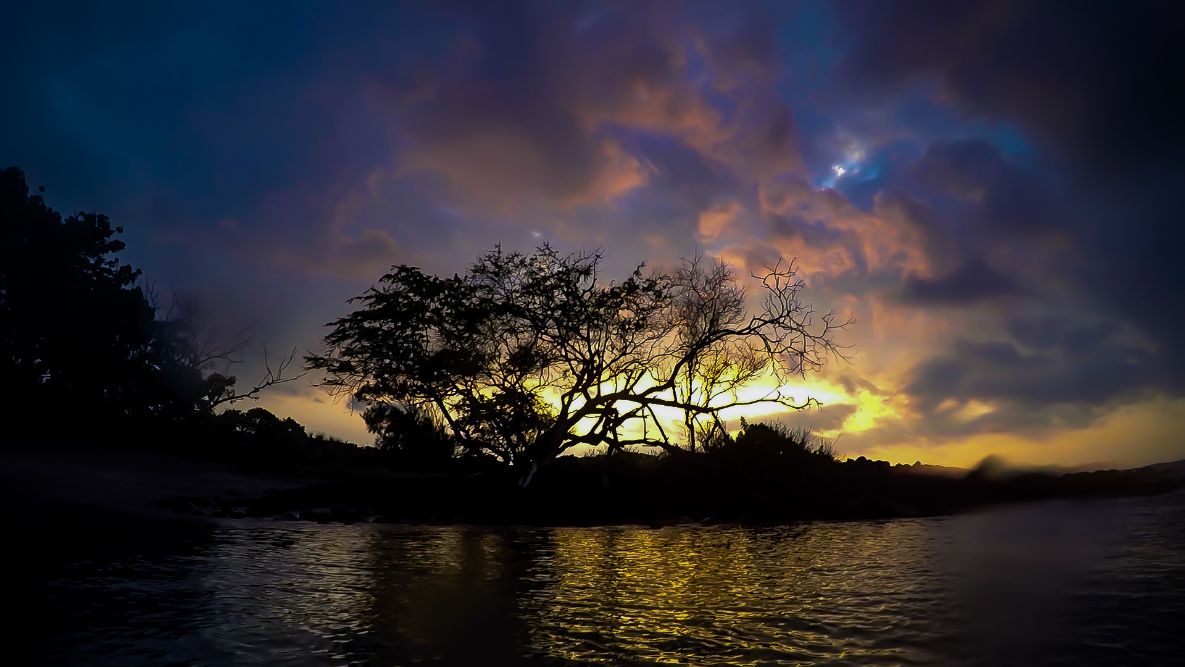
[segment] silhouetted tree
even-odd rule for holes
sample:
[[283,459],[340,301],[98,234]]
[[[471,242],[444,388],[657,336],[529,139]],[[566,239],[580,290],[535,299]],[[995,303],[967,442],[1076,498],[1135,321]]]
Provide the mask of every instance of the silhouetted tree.
[[141,271],[123,263],[115,256],[125,244],[114,238],[123,228],[112,227],[106,215],[84,212],[64,219],[37,195],[29,196],[23,173],[14,167],[0,173],[0,374],[13,398],[30,408],[67,400],[74,414],[99,414],[109,410],[125,410],[142,397],[134,396],[140,389],[125,380],[142,377],[151,369],[155,313],[136,283]]
[[670,300],[673,320],[675,359],[686,361],[675,375],[672,393],[683,406],[684,426],[689,451],[696,451],[697,442],[717,444],[729,434],[717,412],[705,410],[755,379],[769,366],[767,357],[748,340],[737,337],[721,337],[705,342],[705,332],[742,327],[746,319],[745,293],[733,270],[720,261],[709,261],[699,255],[684,262],[672,275]]
[[[791,267],[773,267],[761,279],[766,297],[758,313],[746,318],[725,307],[720,315],[703,316],[694,309],[717,302],[707,293],[688,298],[687,290],[734,290],[733,280],[705,281],[679,274],[644,273],[641,266],[620,282],[606,283],[599,278],[600,253],[562,255],[546,245],[529,254],[496,250],[479,258],[466,275],[440,278],[407,266],[397,267],[370,290],[350,302],[360,305],[354,312],[330,324],[325,353],[306,358],[311,368],[325,371],[324,387],[366,401],[436,412],[461,447],[485,451],[522,471],[521,483],[528,484],[536,469],[577,444],[606,445],[613,451],[632,444],[676,449],[655,409],[676,408],[718,422],[722,408],[771,402],[799,409],[813,402],[797,403],[777,389],[754,399],[740,399],[735,390],[761,373],[802,375],[820,365],[824,355],[838,351],[832,337],[837,326],[831,312],[818,317],[798,299],[802,284]],[[728,356],[731,369],[718,375],[729,391],[711,391],[716,400],[708,402],[678,389],[688,374],[704,378],[704,370],[688,370],[707,355]]]
[[231,431],[269,440],[303,440],[306,436],[305,428],[300,424],[291,418],[280,418],[264,408],[257,407],[244,411],[229,409],[220,414],[219,418],[226,423]]
[[[212,353],[194,333],[199,328],[191,313],[180,312],[160,320],[154,302],[139,284],[140,270],[122,262],[118,256],[126,245],[116,238],[123,228],[113,227],[106,215],[82,212],[65,218],[47,205],[41,195],[30,195],[23,173],[15,167],[0,172],[0,371],[9,408],[30,423],[35,415],[65,410],[73,417],[65,423],[100,423],[114,418],[177,417],[209,413],[215,406],[255,395],[265,387],[281,381],[291,358],[247,392],[235,392],[235,378],[213,368],[220,361],[232,362],[233,345]],[[34,428],[52,428],[63,425],[61,419]]]
[[456,452],[456,443],[439,417],[434,413],[420,409],[402,407],[385,403],[373,403],[363,413],[363,418],[369,430],[376,435],[375,445],[395,458],[396,462],[403,467],[436,470],[446,467]]
[[157,321],[154,361],[161,383],[160,394],[170,398],[171,404],[161,406],[162,410],[176,416],[211,413],[220,406],[248,399],[256,399],[263,390],[274,385],[292,381],[299,378],[288,373],[296,355],[295,348],[274,367],[265,347],[263,355],[264,373],[256,383],[245,390],[237,389],[237,378],[229,373],[231,367],[244,361],[243,352],[250,342],[247,330],[242,329],[228,333],[210,327],[197,299],[183,295],[175,295],[171,304]]

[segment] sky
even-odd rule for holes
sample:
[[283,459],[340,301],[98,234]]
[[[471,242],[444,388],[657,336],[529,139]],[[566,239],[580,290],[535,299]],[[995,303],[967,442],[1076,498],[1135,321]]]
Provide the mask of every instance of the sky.
[[[126,229],[127,256],[157,291],[194,293],[224,320],[252,324],[259,347],[317,351],[325,323],[348,312],[346,301],[397,263],[451,275],[494,244],[525,250],[545,241],[562,250],[605,249],[609,273],[623,276],[639,261],[659,268],[698,252],[725,260],[746,274],[781,258],[797,258],[809,302],[855,319],[842,339],[855,353],[803,385],[825,405],[781,418],[831,436],[845,455],[970,466],[991,452],[1024,464],[1142,464],[1185,457],[1185,274],[1181,262],[1185,156],[1181,76],[1185,23],[1176,3],[788,2],[79,3],[41,2],[7,10],[0,34],[9,54],[1,63],[0,162],[20,166],[57,209],[104,211]],[[360,415],[316,388],[313,376],[271,391],[260,403],[317,431],[368,443]],[[250,381],[258,370],[256,349],[238,376]]]

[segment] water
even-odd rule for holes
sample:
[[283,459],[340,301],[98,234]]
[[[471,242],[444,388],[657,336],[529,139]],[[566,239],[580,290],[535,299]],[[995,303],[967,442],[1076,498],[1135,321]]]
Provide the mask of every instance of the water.
[[232,522],[144,534],[91,555],[65,556],[34,583],[39,605],[26,633],[33,663],[104,665],[199,664],[212,665],[605,664],[1180,664],[1185,622],[1185,498],[1178,495],[1151,498],[1032,505],[945,518],[845,523],[813,523],[787,527],[541,528],[421,527]]

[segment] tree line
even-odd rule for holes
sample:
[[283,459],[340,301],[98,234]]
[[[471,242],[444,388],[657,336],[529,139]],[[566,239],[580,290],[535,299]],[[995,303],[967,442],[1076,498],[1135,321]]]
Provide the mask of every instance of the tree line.
[[[356,401],[380,448],[405,467],[441,469],[460,461],[504,467],[524,486],[543,468],[581,444],[600,448],[610,456],[638,446],[666,453],[704,452],[735,444],[722,414],[730,408],[763,403],[800,411],[815,401],[796,401],[780,388],[821,368],[827,357],[844,355],[835,335],[848,324],[829,312],[818,312],[801,297],[805,286],[792,264],[780,263],[751,278],[761,298],[751,299],[734,268],[698,255],[665,272],[639,266],[618,281],[605,278],[602,252],[564,254],[546,245],[525,253],[496,248],[478,258],[464,274],[439,277],[410,266],[396,266],[363,294],[350,300],[353,311],[329,324],[322,351],[305,356],[305,369],[294,369],[295,351],[245,389],[231,373],[249,339],[244,332],[223,333],[206,328],[197,301],[176,296],[163,306],[145,283],[140,270],[120,260],[122,229],[98,212],[62,216],[29,188],[19,168],[0,171],[0,370],[8,397],[9,433],[61,427],[53,418],[68,410],[73,425],[94,431],[140,425],[203,425],[203,437],[237,442],[247,435],[292,444],[308,437],[300,425],[258,409],[243,413],[226,407],[300,375],[293,370],[315,372],[326,391]],[[808,434],[745,424],[742,437],[833,459],[826,447],[810,446]],[[766,392],[742,393],[756,384],[771,386]]]
[[204,326],[195,300],[178,296],[163,307],[142,279],[142,272],[118,258],[126,244],[117,237],[124,232],[101,213],[85,212],[64,216],[47,205],[41,193],[30,193],[22,170],[10,168],[0,172],[0,368],[10,417],[6,426],[8,433],[50,431],[72,424],[94,430],[124,427],[133,423],[174,423],[212,414],[222,406],[259,395],[265,388],[290,380],[294,354],[267,369],[265,376],[245,390],[229,371],[239,361],[248,338],[241,334],[225,336]]
[[[516,470],[524,487],[539,469],[579,444],[605,448],[609,455],[630,446],[653,447],[665,452],[701,449],[730,438],[721,413],[740,406],[769,404],[800,411],[816,401],[795,401],[782,387],[820,368],[827,357],[843,355],[834,334],[847,325],[830,312],[818,313],[800,297],[805,285],[791,264],[779,264],[754,277],[762,290],[761,305],[752,313],[737,274],[722,262],[693,257],[672,271],[646,271],[643,265],[618,282],[602,279],[602,253],[563,254],[545,244],[532,252],[508,252],[499,247],[479,258],[464,275],[437,277],[412,266],[397,266],[365,293],[351,300],[356,310],[330,324],[323,353],[307,356],[308,368],[324,373],[324,387],[369,405],[366,416],[372,431],[394,435],[415,422],[463,454],[488,456]],[[683,433],[675,432],[659,413],[665,410],[683,414]],[[766,392],[746,397],[739,391],[764,379],[774,385]]]

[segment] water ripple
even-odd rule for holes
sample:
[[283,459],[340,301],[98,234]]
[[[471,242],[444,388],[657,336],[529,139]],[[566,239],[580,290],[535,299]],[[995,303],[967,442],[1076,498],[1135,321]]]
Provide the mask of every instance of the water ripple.
[[40,661],[58,664],[131,665],[165,664],[304,665],[420,664],[1053,664],[1174,663],[1182,648],[1178,627],[1185,616],[1185,504],[1179,495],[1162,498],[1073,504],[1057,503],[942,519],[812,524],[778,528],[704,527],[517,528],[350,526],[229,522],[176,541],[134,545],[114,557],[75,559],[43,583],[51,629],[39,648]]

